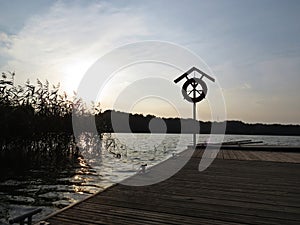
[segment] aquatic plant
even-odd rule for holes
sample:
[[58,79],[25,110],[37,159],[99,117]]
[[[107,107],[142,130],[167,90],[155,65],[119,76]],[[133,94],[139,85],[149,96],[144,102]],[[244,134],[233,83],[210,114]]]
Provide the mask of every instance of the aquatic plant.
[[72,112],[81,119],[88,118],[101,111],[100,104],[93,103],[91,108],[74,94],[74,96],[68,96],[66,93],[59,90],[60,85],[50,85],[47,80],[43,83],[38,79],[34,85],[29,80],[23,85],[15,85],[14,78],[16,73],[10,72],[3,72],[0,81],[0,169],[6,173],[21,171],[26,169],[44,167],[55,168],[66,167],[74,162],[79,155],[72,129]]
[[100,103],[92,103],[91,107],[86,105],[82,100],[75,95],[70,98],[66,93],[59,90],[59,84],[55,85],[50,85],[48,81],[44,83],[37,79],[36,84],[32,84],[29,80],[23,85],[15,85],[14,82],[15,73],[11,72],[3,73],[0,82],[0,138],[13,138],[17,136],[31,136],[35,134],[54,132],[66,132],[71,133],[72,131],[71,117],[74,112],[81,117],[87,117],[101,113]]

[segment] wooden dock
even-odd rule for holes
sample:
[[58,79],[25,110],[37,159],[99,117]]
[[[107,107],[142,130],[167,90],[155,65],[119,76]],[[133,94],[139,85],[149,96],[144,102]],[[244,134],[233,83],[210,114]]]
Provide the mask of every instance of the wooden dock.
[[167,180],[153,185],[137,187],[118,184],[109,188],[46,218],[45,220],[53,225],[119,224],[212,224],[216,225],[237,224],[300,224],[300,181],[299,177],[300,167],[300,160],[299,153],[287,153],[256,151],[238,151],[222,150],[209,168],[201,173],[197,170],[203,151],[197,149],[186,165],[176,174]]

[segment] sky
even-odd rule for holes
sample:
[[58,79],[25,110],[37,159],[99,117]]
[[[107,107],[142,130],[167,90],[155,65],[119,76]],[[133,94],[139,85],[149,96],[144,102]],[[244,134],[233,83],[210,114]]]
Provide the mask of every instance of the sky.
[[[10,1],[0,0],[0,71],[15,71],[17,83],[22,84],[28,79],[34,83],[37,78],[55,84],[60,82],[63,90],[70,94],[77,88],[88,69],[100,58],[114,49],[127,44],[150,40],[156,40],[175,44],[191,51],[200,57],[208,67],[202,69],[213,74],[223,94],[226,108],[226,120],[240,120],[251,123],[257,122],[268,123],[300,124],[300,103],[299,99],[300,69],[300,2],[296,0],[282,1],[271,0],[243,1],[236,0],[192,1],[82,1],[37,1]],[[142,69],[137,66],[120,71],[118,78],[110,80],[101,95],[108,97],[99,100],[103,109],[113,108],[117,110],[171,117],[177,116],[176,109],[181,108],[181,116],[187,118],[192,116],[192,105],[180,96],[180,83],[177,95],[172,96],[172,100],[177,99],[173,105],[164,96],[165,88],[158,88],[155,96],[145,96],[147,86],[156,84],[140,82],[132,86],[139,97],[133,103],[129,97],[122,100],[122,104],[115,105],[111,96],[120,94],[123,89],[131,85],[134,79],[142,78],[147,65]],[[211,102],[204,100],[197,105],[198,119],[211,120]],[[151,66],[162,73],[175,73],[165,79],[172,79],[180,75],[180,71],[169,69],[156,65]],[[125,108],[121,105],[127,101],[130,107]],[[214,95],[210,91],[207,95]]]

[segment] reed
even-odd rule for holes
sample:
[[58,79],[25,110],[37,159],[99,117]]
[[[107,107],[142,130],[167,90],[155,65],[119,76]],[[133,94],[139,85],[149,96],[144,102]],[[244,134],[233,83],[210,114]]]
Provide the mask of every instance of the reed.
[[8,170],[14,172],[21,170],[33,168],[46,167],[55,169],[72,165],[78,154],[72,130],[72,112],[81,118],[89,117],[101,112],[99,104],[93,104],[92,107],[87,107],[83,101],[75,95],[70,98],[66,93],[59,90],[60,85],[50,85],[47,80],[44,84],[38,79],[34,85],[29,80],[23,85],[15,85],[14,82],[15,73],[10,72],[4,73],[3,71],[0,81],[0,165],[1,171]]

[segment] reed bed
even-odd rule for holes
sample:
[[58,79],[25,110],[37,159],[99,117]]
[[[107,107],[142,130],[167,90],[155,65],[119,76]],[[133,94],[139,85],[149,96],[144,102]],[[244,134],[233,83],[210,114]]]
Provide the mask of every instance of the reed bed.
[[0,81],[0,166],[2,173],[8,174],[33,168],[47,167],[53,169],[61,167],[73,166],[74,161],[78,156],[78,152],[72,130],[72,112],[81,118],[89,117],[101,112],[100,105],[93,104],[88,108],[84,102],[74,94],[71,98],[64,92],[59,91],[60,85],[50,85],[48,81],[43,83],[38,79],[34,85],[29,80],[23,85],[15,85],[14,79],[16,74],[12,72],[3,72]]

